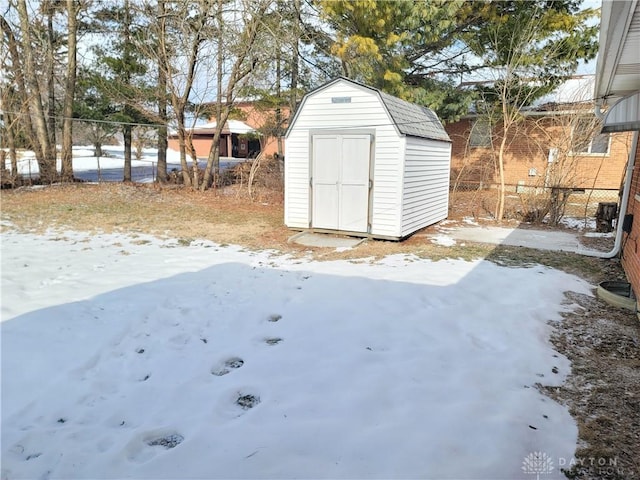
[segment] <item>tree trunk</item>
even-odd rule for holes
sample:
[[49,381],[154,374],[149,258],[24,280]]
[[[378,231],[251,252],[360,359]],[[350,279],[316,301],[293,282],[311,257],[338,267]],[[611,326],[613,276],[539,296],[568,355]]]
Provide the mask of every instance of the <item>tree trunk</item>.
[[[4,172],[6,169],[6,151],[8,151],[10,160],[10,171],[11,181],[14,186],[18,177],[17,154],[15,140],[15,132],[16,124],[12,114],[4,111],[4,132],[0,132],[0,169]],[[7,99],[3,98],[3,104]]]
[[73,158],[72,154],[73,138],[73,105],[76,80],[77,67],[76,63],[77,51],[77,8],[75,0],[66,0],[67,4],[68,19],[67,62],[67,74],[65,84],[63,114],[62,150],[61,173],[62,181],[73,181]]
[[[17,153],[15,139],[15,122],[12,116],[7,115],[5,119],[7,123],[6,138],[7,145],[9,153],[11,169],[11,175],[13,179],[17,179],[18,173]],[[2,163],[2,167],[4,168],[6,164]]]
[[505,198],[506,194],[505,189],[504,161],[505,139],[503,139],[501,145],[498,155],[498,169],[499,179],[498,200],[495,214],[497,222],[502,222],[504,216],[505,204]]
[[230,100],[231,92],[233,89],[233,83],[226,85],[229,91],[227,94],[227,103],[223,109],[222,104],[218,105],[219,109],[216,115],[217,119],[216,120],[217,124],[212,143],[208,156],[202,183],[200,187],[202,191],[206,190],[211,184],[212,180],[214,187],[217,186],[220,178],[220,153],[219,146],[221,137],[222,127],[227,121],[230,113]]
[[131,168],[132,154],[132,129],[131,125],[127,125],[123,127],[124,147],[124,171],[123,182],[132,182],[132,172]]
[[282,63],[281,58],[280,46],[278,41],[276,56],[276,93],[277,103],[275,111],[275,119],[277,127],[277,152],[278,156],[281,156],[283,152],[283,146],[282,137],[279,133],[280,127],[282,126],[282,122],[281,99],[282,99],[281,84],[282,71],[281,64]]
[[[124,0],[123,37],[124,46],[123,47],[123,62],[127,67],[125,71],[124,78],[125,85],[130,86],[131,82],[130,73],[128,68],[131,63],[130,58],[130,52],[132,48],[130,34],[130,9],[129,0]],[[128,124],[123,127],[124,145],[124,173],[123,182],[132,182],[131,172],[132,150],[132,125]],[[126,102],[123,109],[124,116],[130,121],[132,117],[131,113],[131,109]]]
[[51,143],[49,135],[45,112],[43,107],[41,93],[38,81],[38,74],[35,67],[34,53],[32,47],[30,23],[25,0],[17,0],[20,25],[23,35],[23,61],[25,84],[28,88],[27,96],[29,108],[29,112],[32,116],[37,139],[35,151],[39,166],[41,180],[46,183],[53,183],[57,178],[55,145]]
[[[209,154],[207,158],[207,165],[204,170],[204,174],[202,177],[202,184],[199,188],[203,191],[207,189],[212,181],[215,187],[220,177],[220,140],[222,137],[220,128],[217,128],[213,136],[213,141],[209,150]],[[213,175],[211,179],[211,173],[215,171],[216,168],[219,173]],[[225,123],[227,121],[228,113],[224,118]]]
[[[161,54],[158,57],[158,114],[161,124],[157,130],[158,141],[157,146],[158,152],[156,180],[163,185],[167,180],[167,148],[168,144],[167,117],[167,98],[166,100],[167,85],[165,55]],[[160,26],[159,42],[161,43],[160,51],[165,53],[166,25],[166,12],[164,0],[158,0],[157,9],[157,16]]]
[[[20,120],[16,119],[9,123],[14,129],[17,124],[23,126],[25,134],[31,139],[34,151],[36,152],[37,158],[42,158],[42,149],[34,130],[29,112],[28,97],[22,68],[21,67],[22,62],[18,50],[17,42],[10,26],[6,21],[4,17],[0,15],[0,28],[2,29],[7,40],[7,44],[12,64],[16,89],[18,93],[17,98],[11,97],[13,108],[23,116]],[[17,156],[14,150],[12,159]],[[6,98],[4,104],[7,105]]]
[[299,70],[299,50],[300,28],[299,22],[297,20],[300,15],[300,0],[294,0],[294,10],[296,14],[293,22],[294,28],[294,34],[291,62],[290,100],[289,105],[290,109],[289,116],[292,117],[297,105],[297,89]]
[[54,45],[55,41],[54,37],[53,18],[55,10],[51,0],[48,0],[44,6],[47,17],[47,48],[46,53],[47,75],[47,92],[48,96],[47,107],[47,111],[48,131],[50,142],[57,150],[56,141],[56,107],[55,103],[56,99],[55,90],[55,72]]
[[[166,183],[168,174],[167,169],[167,157],[168,141],[167,136],[168,134],[166,126],[162,126],[157,129],[158,140],[157,145],[158,152],[156,177],[158,182],[162,184]],[[166,121],[166,107],[165,110],[165,114],[164,121]]]
[[186,157],[186,133],[185,126],[183,122],[184,118],[184,112],[177,112],[178,128],[178,134],[179,150],[181,167],[184,184],[187,186],[192,186],[191,178],[188,167]]
[[498,200],[495,213],[497,222],[502,222],[504,216],[505,202],[505,198],[506,194],[505,189],[504,160],[504,156],[506,148],[507,136],[509,132],[510,123],[507,123],[507,117],[508,111],[504,102],[503,104],[503,132],[498,155],[499,192],[498,196]]
[[213,182],[214,188],[217,186],[220,175],[220,165],[219,144],[223,125],[221,125],[222,119],[222,97],[223,65],[224,58],[223,47],[224,36],[223,23],[223,0],[218,0],[218,9],[217,13],[218,19],[218,40],[217,63],[217,87],[216,110],[216,131],[214,137],[212,148],[210,150],[203,180],[202,190],[207,188],[211,171],[210,163],[213,162]]

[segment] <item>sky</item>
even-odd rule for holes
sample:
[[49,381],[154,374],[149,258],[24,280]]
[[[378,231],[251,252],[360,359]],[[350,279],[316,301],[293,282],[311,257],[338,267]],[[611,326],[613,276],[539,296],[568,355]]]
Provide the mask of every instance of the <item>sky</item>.
[[[323,262],[197,240],[190,242],[137,235],[49,231],[43,235],[15,233],[7,223],[2,236],[1,274],[2,407],[1,478],[363,478],[532,479],[542,471],[545,479],[564,478],[559,468],[571,461],[577,442],[577,427],[568,410],[536,390],[537,383],[559,387],[570,372],[570,362],[550,345],[551,322],[561,321],[561,312],[573,309],[562,293],[568,290],[589,294],[591,286],[576,277],[547,267],[507,268],[485,261],[444,260],[435,262],[404,254],[376,260]],[[534,460],[541,456],[547,460],[541,471]]]

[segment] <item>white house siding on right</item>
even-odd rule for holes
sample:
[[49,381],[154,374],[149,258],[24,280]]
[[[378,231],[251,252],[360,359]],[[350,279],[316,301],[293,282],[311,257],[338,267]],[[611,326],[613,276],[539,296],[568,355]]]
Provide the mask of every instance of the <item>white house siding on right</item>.
[[[310,150],[311,134],[324,131],[342,132],[371,130],[374,135],[374,179],[372,209],[372,230],[376,235],[398,237],[400,230],[400,202],[402,187],[402,162],[398,162],[398,156],[402,157],[403,142],[375,91],[353,84],[339,82],[306,98],[301,110],[296,116],[295,125],[287,137],[287,148],[285,183],[285,222],[288,227],[308,229],[310,225],[309,190],[310,168]],[[350,97],[350,103],[332,103],[332,97]]]
[[446,218],[448,211],[448,197],[449,193],[451,144],[444,142],[409,136],[406,141],[403,194],[402,221],[402,231],[401,236],[405,236],[419,229]]

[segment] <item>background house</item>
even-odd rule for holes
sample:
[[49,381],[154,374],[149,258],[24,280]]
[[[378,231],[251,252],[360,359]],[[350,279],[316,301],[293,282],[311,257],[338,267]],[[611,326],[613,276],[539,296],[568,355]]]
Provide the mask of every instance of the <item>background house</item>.
[[[260,151],[259,141],[255,137],[256,131],[250,126],[243,122],[236,120],[227,120],[221,134],[219,149],[220,156],[224,157],[243,158],[252,157]],[[216,126],[215,120],[206,124],[196,126],[187,130],[191,138],[194,149],[198,158],[206,158],[210,150]],[[168,137],[168,148],[179,152],[179,144],[177,134],[171,132]]]
[[284,137],[284,133],[289,123],[291,113],[289,105],[282,105],[277,109],[271,106],[264,106],[259,103],[251,101],[240,101],[234,105],[242,114],[245,123],[249,125],[254,129],[260,132],[260,147],[262,152],[268,156],[276,154],[285,155]]
[[640,133],[640,62],[638,58],[640,50],[640,3],[636,1],[602,2],[599,50],[596,71],[596,85],[595,89],[599,112],[601,107],[608,107],[603,120],[603,132],[630,132],[632,140],[628,158],[628,165],[621,207],[621,216],[624,215],[624,221],[618,223],[616,246],[621,248],[622,265],[636,295],[640,294],[640,146],[638,141]]
[[286,134],[287,155],[285,165],[285,224],[291,228],[347,232],[356,235],[397,240],[447,217],[450,162],[450,140],[436,115],[428,108],[409,103],[375,89],[344,78],[338,78],[307,94],[298,108]]
[[[522,191],[533,188],[546,187],[557,187],[578,190],[595,190],[602,194],[608,194],[615,200],[619,191],[632,139],[628,133],[600,133],[598,120],[593,111],[594,75],[576,76],[522,112],[525,120],[509,133],[505,158],[505,182],[509,191]],[[501,138],[500,127],[492,127],[482,115],[470,114],[459,121],[445,126],[452,140],[452,182],[458,189],[475,189],[479,187],[490,187],[497,184],[493,147]]]
[[[276,108],[262,107],[258,102],[246,101],[234,103],[234,109],[243,120],[233,119],[228,120],[225,124],[220,141],[220,156],[238,158],[254,158],[260,152],[267,156],[277,154],[284,155],[284,143],[281,137],[288,122],[290,110],[288,106],[282,106],[276,115]],[[188,130],[191,135],[197,158],[204,158],[208,156],[213,138],[216,124],[214,116],[207,124],[197,126]],[[179,147],[177,134],[170,134],[168,148],[178,151]],[[275,125],[278,114],[281,119],[282,125]]]

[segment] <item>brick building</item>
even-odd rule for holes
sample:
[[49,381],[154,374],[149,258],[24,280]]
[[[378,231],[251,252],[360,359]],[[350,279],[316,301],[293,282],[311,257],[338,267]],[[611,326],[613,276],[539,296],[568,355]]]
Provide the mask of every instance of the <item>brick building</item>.
[[[567,102],[562,93],[542,100],[546,103],[541,103],[523,112],[524,120],[509,132],[504,164],[506,184],[509,190],[537,187],[556,187],[585,190],[618,190],[621,186],[621,181],[631,145],[631,136],[628,132],[618,133],[601,133],[592,101]],[[498,181],[496,170],[497,149],[502,138],[502,131],[500,127],[488,125],[484,119],[476,115],[470,115],[445,127],[453,142],[451,183],[460,187],[495,186]],[[588,99],[593,97],[593,76],[573,79],[589,92]]]
[[[219,146],[220,156],[238,158],[252,158],[262,151],[264,155],[272,155],[276,153],[284,154],[283,140],[274,133],[278,131],[275,125],[276,111],[272,108],[260,108],[253,102],[245,101],[234,104],[234,108],[238,111],[238,117],[242,119],[229,119],[223,128]],[[215,118],[211,118],[207,124],[197,126],[189,130],[191,136],[194,149],[198,158],[204,158],[208,156],[215,131]],[[280,129],[284,132],[289,116],[289,108],[285,106],[280,109],[280,114],[283,124]],[[169,135],[168,148],[178,151],[179,147],[177,135]]]

